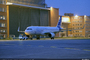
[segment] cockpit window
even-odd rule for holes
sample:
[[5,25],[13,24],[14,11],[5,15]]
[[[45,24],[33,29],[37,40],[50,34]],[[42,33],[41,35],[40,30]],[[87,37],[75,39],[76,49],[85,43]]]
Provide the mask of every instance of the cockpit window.
[[27,30],[32,30],[32,28],[27,28]]

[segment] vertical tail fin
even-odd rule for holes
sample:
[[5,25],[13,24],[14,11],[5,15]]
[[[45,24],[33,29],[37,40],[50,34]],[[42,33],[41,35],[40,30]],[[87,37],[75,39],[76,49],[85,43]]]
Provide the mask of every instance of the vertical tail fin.
[[62,17],[61,15],[60,18],[58,22],[57,27],[60,29]]
[[19,32],[20,28],[19,26],[17,31]]
[[17,31],[20,32],[26,32],[24,31],[20,31],[20,27],[19,26]]

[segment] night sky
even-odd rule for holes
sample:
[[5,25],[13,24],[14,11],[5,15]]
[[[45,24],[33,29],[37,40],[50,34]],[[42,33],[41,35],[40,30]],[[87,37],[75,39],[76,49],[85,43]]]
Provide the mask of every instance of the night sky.
[[45,2],[49,8],[50,7],[59,8],[59,15],[64,15],[64,13],[74,13],[72,14],[81,16],[85,15],[90,16],[90,0],[45,0]]

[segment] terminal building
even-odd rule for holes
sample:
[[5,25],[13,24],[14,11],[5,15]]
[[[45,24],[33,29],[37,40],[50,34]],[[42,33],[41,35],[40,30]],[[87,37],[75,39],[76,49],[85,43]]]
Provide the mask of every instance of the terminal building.
[[45,5],[45,0],[0,0],[0,37],[5,38],[12,36],[18,37],[20,35],[18,34],[22,34],[24,33],[18,33],[17,31],[19,26],[20,28],[20,30],[23,31],[27,28],[25,27],[32,26],[56,26],[57,24],[57,22],[59,18],[59,9],[57,8],[47,7],[46,3]]

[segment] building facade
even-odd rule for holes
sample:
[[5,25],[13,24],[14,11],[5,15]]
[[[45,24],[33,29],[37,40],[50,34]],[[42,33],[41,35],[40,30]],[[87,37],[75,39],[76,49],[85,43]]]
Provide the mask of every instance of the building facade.
[[65,13],[64,16],[74,16],[74,14],[72,13]]
[[84,18],[84,16],[72,16],[71,19],[71,23],[72,29],[76,29],[78,30],[73,30],[72,33],[73,36],[76,37],[85,37],[85,29],[86,28],[82,29],[85,23]]
[[[18,37],[20,35],[18,34],[23,34],[25,33],[19,33],[17,32],[18,28],[19,26],[20,28],[20,30],[23,31],[27,28],[25,27],[32,26],[56,26],[58,20],[59,14],[59,9],[55,8],[45,8],[45,0],[0,0],[0,36],[4,38],[12,36]],[[52,22],[55,21],[54,23]]]
[[20,4],[32,6],[43,7],[45,7],[45,0],[7,0],[8,3]]
[[90,16],[86,16],[85,14],[84,19],[86,25],[85,26],[85,37],[90,37]]
[[3,1],[0,0],[0,38],[4,37],[5,38],[6,38],[8,34],[7,30],[8,32],[7,23],[7,11],[6,0],[1,0]]
[[[73,30],[71,31],[61,32],[65,34],[63,35],[66,37],[90,37],[90,16],[85,16],[87,15],[81,16],[76,16],[78,15],[74,16],[62,16],[62,28],[64,28],[66,30]],[[85,27],[84,28],[84,29],[81,28]],[[61,35],[61,34],[60,33],[60,35]]]

